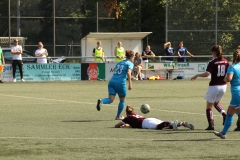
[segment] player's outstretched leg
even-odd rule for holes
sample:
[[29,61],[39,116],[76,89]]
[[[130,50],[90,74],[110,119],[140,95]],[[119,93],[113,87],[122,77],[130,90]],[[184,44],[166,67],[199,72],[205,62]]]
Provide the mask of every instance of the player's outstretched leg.
[[101,104],[108,104],[112,103],[111,99],[109,98],[104,98],[101,100],[102,99],[98,99],[96,107],[99,112],[101,108]]
[[222,131],[220,132],[224,135],[226,135],[233,122],[234,117],[232,117],[234,116],[227,113],[226,120]]
[[183,122],[183,126],[192,130],[194,130],[194,126],[191,124],[187,122]]
[[172,122],[170,122],[170,124],[172,127],[174,131],[178,130],[178,121],[176,120]]
[[101,108],[101,103],[102,103],[101,99],[98,99],[96,107],[99,112]]
[[213,133],[217,136],[223,139],[226,139],[226,135],[224,135],[224,134],[220,132],[214,131]]
[[214,106],[217,111],[222,114],[223,118],[223,126],[226,118],[226,113],[224,109],[220,104],[221,103],[214,103]]

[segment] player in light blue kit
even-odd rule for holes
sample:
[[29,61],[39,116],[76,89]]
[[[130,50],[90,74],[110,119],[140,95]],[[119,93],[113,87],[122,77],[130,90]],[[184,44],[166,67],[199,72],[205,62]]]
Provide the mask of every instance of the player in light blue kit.
[[224,80],[227,82],[230,82],[231,86],[231,90],[232,98],[229,105],[225,122],[223,130],[220,132],[214,131],[214,134],[219,137],[223,139],[227,138],[226,137],[226,135],[233,122],[233,116],[236,112],[240,113],[240,51],[238,50],[234,52],[233,57],[233,64],[228,67],[227,74]]
[[125,100],[127,91],[126,86],[126,82],[128,79],[128,89],[130,90],[132,89],[132,85],[131,76],[133,68],[134,52],[130,50],[126,50],[125,52],[126,60],[123,60],[116,64],[113,75],[108,84],[108,88],[109,96],[108,98],[98,99],[96,108],[99,112],[101,108],[101,104],[109,104],[113,102],[115,98],[116,94],[118,94],[120,101],[118,105],[118,109],[116,118],[114,119],[119,120],[124,119],[124,117],[120,115],[123,110],[125,105]]

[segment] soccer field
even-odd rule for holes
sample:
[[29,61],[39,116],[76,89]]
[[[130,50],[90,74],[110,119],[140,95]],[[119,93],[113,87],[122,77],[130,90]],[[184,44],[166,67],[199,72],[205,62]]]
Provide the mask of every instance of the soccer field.
[[[16,159],[39,160],[45,159],[50,160],[55,160],[110,159],[125,159],[129,160],[146,159],[177,159],[182,160],[191,159],[239,159],[239,155],[238,150],[240,146],[239,132],[232,132],[236,125],[236,115],[232,127],[227,135],[227,139],[223,140],[213,135],[211,131],[203,130],[208,126],[205,114],[205,107],[206,103],[203,97],[207,90],[209,80],[205,79],[199,79],[194,81],[186,80],[133,81],[133,89],[128,92],[126,103],[132,105],[139,114],[140,112],[139,107],[145,103],[151,105],[151,112],[145,115],[147,117],[154,117],[163,120],[174,121],[172,120],[185,121],[191,123],[195,126],[195,130],[190,130],[181,126],[178,131],[166,130],[155,130],[114,128],[114,125],[119,122],[115,120],[118,102],[118,97],[111,105],[103,105],[100,112],[96,110],[96,105],[97,99],[106,97],[108,96],[107,81],[54,82],[44,83],[7,83],[1,84],[1,103],[0,107],[1,113],[0,120],[1,124],[0,139],[0,160]],[[222,116],[213,108],[215,123],[215,129],[219,131],[222,129]],[[226,110],[230,100],[230,87],[229,85],[227,91],[221,103]],[[125,112],[121,113],[125,116]]]

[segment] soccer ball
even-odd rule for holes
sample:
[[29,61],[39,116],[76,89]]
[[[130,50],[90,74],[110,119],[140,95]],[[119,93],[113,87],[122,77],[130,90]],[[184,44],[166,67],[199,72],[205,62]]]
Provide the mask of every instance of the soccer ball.
[[145,104],[141,105],[140,109],[143,114],[146,114],[150,112],[150,106],[148,104]]

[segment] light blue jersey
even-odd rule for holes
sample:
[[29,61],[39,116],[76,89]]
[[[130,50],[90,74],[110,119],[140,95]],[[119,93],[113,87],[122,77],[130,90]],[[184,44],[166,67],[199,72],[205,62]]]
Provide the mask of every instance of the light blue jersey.
[[231,87],[231,91],[240,91],[240,63],[236,63],[238,64],[233,64],[228,67],[227,73],[229,74],[233,74],[233,77],[231,81],[230,80]]
[[231,86],[231,90],[232,98],[230,104],[232,106],[236,108],[240,107],[240,63],[235,63],[237,64],[233,64],[228,67],[227,73],[229,74],[233,74],[232,80],[230,82]]
[[128,69],[134,70],[133,69],[133,63],[131,61],[127,60],[123,60],[116,64],[113,75],[110,81],[112,82],[123,83],[121,84],[126,84],[127,76]]

